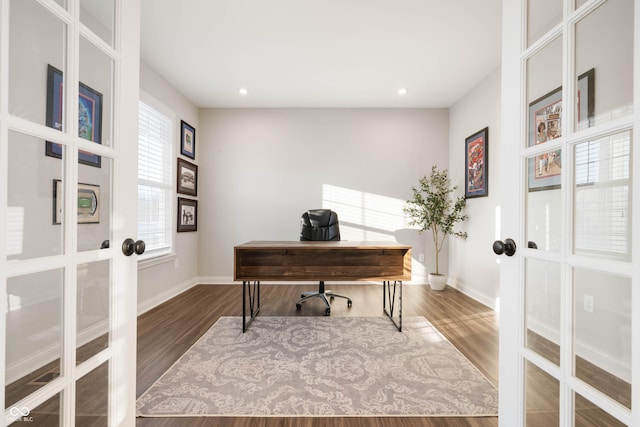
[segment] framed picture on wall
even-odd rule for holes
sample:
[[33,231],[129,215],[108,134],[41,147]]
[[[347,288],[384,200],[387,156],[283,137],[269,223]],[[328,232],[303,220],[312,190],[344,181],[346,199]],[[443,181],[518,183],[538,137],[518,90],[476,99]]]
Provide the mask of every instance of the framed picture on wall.
[[195,159],[195,148],[196,138],[195,129],[187,123],[181,119],[181,154],[192,159]]
[[183,194],[194,196],[197,196],[197,188],[198,166],[182,159],[178,157],[177,162],[177,192]]
[[198,204],[197,200],[182,198],[178,198],[177,227],[177,232],[186,232],[197,231],[197,208]]
[[[563,124],[562,88],[559,87],[534,101],[529,105],[528,122],[529,130],[528,147],[546,143],[562,136]],[[560,188],[562,165],[562,151],[558,149],[547,152],[528,159],[528,191],[540,191]],[[586,128],[592,125],[595,103],[595,71],[593,68],[578,76],[576,92],[577,97],[576,110],[576,120],[578,128]]]
[[[79,183],[77,197],[77,212],[78,224],[95,224],[99,223],[100,215],[100,187],[96,185]],[[62,181],[55,179],[53,182],[53,224],[61,224],[63,217],[63,202],[64,204]]]
[[[79,118],[78,127],[78,136],[101,145],[103,97],[101,93],[80,82],[78,109]],[[63,111],[64,107],[63,76],[62,71],[48,64],[47,81],[46,125],[63,132]],[[78,163],[101,168],[101,156],[80,150],[78,156]],[[46,156],[62,158],[62,145],[47,141],[45,151]]]
[[488,127],[485,128],[473,134],[465,139],[465,198],[483,197],[488,196]]
[[553,150],[527,159],[527,169],[528,191],[541,191],[561,188],[561,176],[562,154],[561,150]]

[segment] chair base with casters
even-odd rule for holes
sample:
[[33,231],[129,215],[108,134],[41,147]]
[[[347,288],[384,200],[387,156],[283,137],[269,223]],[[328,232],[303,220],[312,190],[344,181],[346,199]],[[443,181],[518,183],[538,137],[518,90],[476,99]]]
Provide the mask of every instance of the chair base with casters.
[[299,310],[302,308],[302,303],[310,299],[315,298],[320,298],[325,304],[325,315],[329,316],[331,311],[331,307],[330,303],[335,297],[342,298],[347,300],[347,306],[350,307],[352,306],[352,301],[349,297],[337,294],[330,290],[325,290],[324,283],[322,280],[319,285],[319,291],[304,292],[301,294],[301,298],[296,302],[296,309]]

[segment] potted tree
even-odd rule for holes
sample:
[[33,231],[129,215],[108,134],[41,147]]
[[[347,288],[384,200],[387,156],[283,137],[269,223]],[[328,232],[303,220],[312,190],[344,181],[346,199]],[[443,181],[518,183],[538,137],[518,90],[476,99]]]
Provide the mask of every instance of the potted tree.
[[466,202],[465,198],[461,196],[454,199],[453,193],[457,190],[458,186],[452,186],[447,169],[441,171],[434,165],[429,176],[425,176],[419,179],[419,187],[412,187],[413,197],[402,210],[411,218],[409,224],[418,226],[420,234],[427,229],[431,231],[435,248],[435,273],[429,273],[429,284],[433,290],[444,290],[447,275],[439,272],[439,255],[446,237],[450,235],[464,239],[467,239],[467,232],[453,230],[457,223],[464,221],[468,217],[463,212]]

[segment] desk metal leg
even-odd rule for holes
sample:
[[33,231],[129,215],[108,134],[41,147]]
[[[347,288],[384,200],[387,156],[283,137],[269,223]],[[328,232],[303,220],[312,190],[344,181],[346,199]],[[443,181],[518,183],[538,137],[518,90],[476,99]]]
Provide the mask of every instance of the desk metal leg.
[[[402,281],[393,281],[393,294],[391,291],[391,281],[383,281],[383,309],[385,314],[389,317],[392,322],[397,328],[400,333],[402,330]],[[396,291],[399,287],[398,300],[397,298],[398,306],[398,317],[399,319],[397,323],[393,317],[396,306]],[[387,298],[389,301],[389,310],[387,310]]]
[[[246,331],[254,319],[258,314],[260,310],[260,281],[254,281],[252,284],[251,281],[243,281],[242,313],[243,321],[243,333]],[[249,308],[250,318],[248,322],[246,320],[246,304],[248,298],[249,304]],[[253,293],[251,288],[253,284]]]

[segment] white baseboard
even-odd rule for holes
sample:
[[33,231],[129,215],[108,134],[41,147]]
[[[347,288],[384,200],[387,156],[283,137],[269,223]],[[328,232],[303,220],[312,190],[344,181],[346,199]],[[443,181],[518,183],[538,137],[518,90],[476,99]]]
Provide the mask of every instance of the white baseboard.
[[576,342],[576,354],[580,356],[583,359],[595,365],[630,384],[632,380],[632,375],[630,366],[626,366],[597,349],[579,342]]
[[[631,384],[631,370],[630,366],[626,366],[600,350],[576,340],[575,347],[576,355],[585,360],[615,376]],[[560,339],[559,332],[543,324],[530,318],[528,325],[530,330],[559,346]]]
[[[60,358],[60,344],[56,343],[40,350],[40,351],[6,366],[5,381],[9,384],[42,367]],[[194,278],[171,288],[138,306],[138,315],[143,313],[172,298],[199,283],[198,278]],[[108,328],[107,321],[104,320],[80,332],[77,337],[77,345],[81,346],[99,337],[107,332]]]
[[[32,372],[60,358],[61,351],[59,342],[47,347],[34,354],[13,363],[7,365],[5,382],[9,384],[22,378]],[[80,332],[77,337],[77,348],[107,333],[108,328],[106,319]]]
[[140,315],[146,312],[163,303],[185,291],[198,284],[199,284],[199,278],[195,277],[177,285],[159,294],[148,300],[138,304],[137,314]]
[[221,285],[225,285],[232,284],[236,283],[231,276],[203,276],[198,278],[198,283],[200,284]]
[[479,292],[474,289],[461,285],[454,280],[448,277],[447,284],[473,299],[490,308],[495,311],[497,310],[496,303],[497,303],[496,299],[488,296]]
[[20,360],[14,363],[8,364],[6,367],[5,382],[9,385],[30,373],[61,357],[60,356],[60,344],[54,344],[38,352]]

